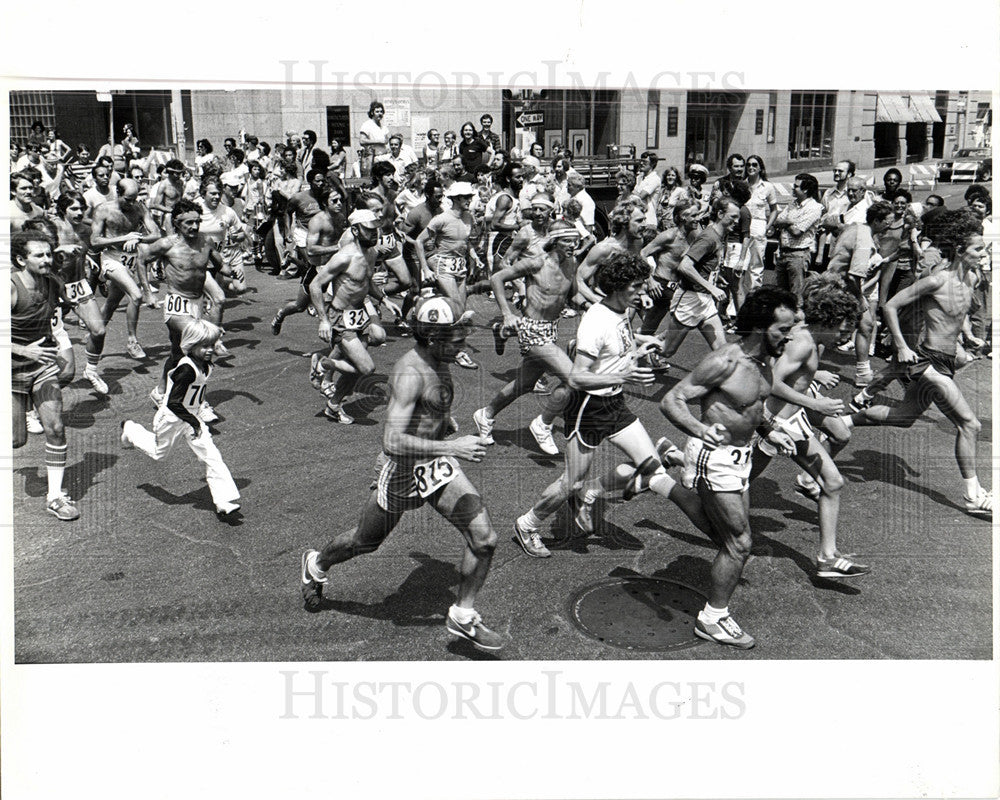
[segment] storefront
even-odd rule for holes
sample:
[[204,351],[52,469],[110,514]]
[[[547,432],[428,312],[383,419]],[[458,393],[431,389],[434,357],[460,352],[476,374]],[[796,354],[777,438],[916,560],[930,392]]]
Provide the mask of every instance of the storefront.
[[509,90],[503,90],[503,137],[505,147],[517,147],[525,151],[532,142],[540,142],[544,147],[546,157],[551,157],[556,146],[570,148],[576,157],[607,157],[609,147],[617,144],[621,92],[616,90],[586,89],[547,89],[538,91],[526,90],[516,93]]

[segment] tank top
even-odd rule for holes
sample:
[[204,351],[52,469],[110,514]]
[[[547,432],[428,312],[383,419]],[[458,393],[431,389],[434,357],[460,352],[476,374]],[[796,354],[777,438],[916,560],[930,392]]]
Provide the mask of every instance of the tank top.
[[189,356],[183,356],[176,365],[168,374],[164,395],[164,403],[170,396],[173,389],[175,373],[184,365],[188,365],[194,370],[195,376],[194,380],[187,388],[182,403],[185,409],[196,415],[204,399],[206,381],[211,373],[211,365],[203,373]]

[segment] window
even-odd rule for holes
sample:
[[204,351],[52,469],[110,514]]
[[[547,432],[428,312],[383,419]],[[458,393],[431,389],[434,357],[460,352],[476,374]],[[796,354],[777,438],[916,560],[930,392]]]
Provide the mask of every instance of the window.
[[670,106],[668,109],[667,132],[667,137],[676,137],[678,134],[678,126],[679,110],[677,106]]
[[647,124],[646,149],[655,149],[659,148],[660,100],[660,95],[658,90],[649,90],[647,104]]
[[762,135],[764,131],[764,113],[763,109],[757,109],[755,113],[755,135]]
[[832,147],[836,94],[832,92],[796,92],[791,95],[789,126],[788,151],[790,160],[825,159],[832,158]]
[[767,113],[766,134],[766,143],[774,143],[776,138],[775,130],[776,126],[777,92],[773,91],[769,93],[769,105]]
[[52,91],[11,91],[10,96],[10,140],[22,144],[26,141],[31,129],[31,124],[35,121],[41,121],[47,128],[55,125],[55,113],[53,95]]

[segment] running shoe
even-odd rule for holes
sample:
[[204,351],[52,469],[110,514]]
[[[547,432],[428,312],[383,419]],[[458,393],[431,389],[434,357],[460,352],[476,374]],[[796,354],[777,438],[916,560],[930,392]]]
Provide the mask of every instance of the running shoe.
[[849,353],[854,351],[855,347],[854,337],[852,335],[848,340],[841,344],[836,347],[837,351],[844,353]]
[[44,433],[44,428],[40,420],[37,410],[31,409],[26,412],[26,429],[29,434],[40,434]]
[[515,539],[527,555],[533,558],[547,558],[551,556],[551,552],[545,546],[542,542],[538,531],[530,531],[522,528],[519,523],[515,520],[514,527],[515,535]]
[[120,441],[123,449],[133,449],[134,445],[128,436],[125,430],[126,423],[130,420],[125,420],[120,423],[121,431]]
[[105,381],[100,376],[96,368],[88,365],[84,370],[83,375],[90,383],[95,392],[101,395],[107,395],[109,392],[109,388]]
[[197,415],[199,420],[207,424],[214,422],[220,419],[214,410],[207,401],[203,401],[200,406]]
[[553,427],[544,423],[540,415],[532,420],[529,426],[529,430],[542,451],[549,455],[558,455],[560,451],[554,441],[552,434]]
[[503,645],[503,639],[496,633],[487,628],[483,622],[481,615],[473,611],[473,617],[469,622],[463,623],[456,620],[449,609],[446,625],[447,630],[452,634],[469,640],[479,649],[487,651],[493,651],[501,649]]
[[328,402],[323,412],[324,416],[340,424],[348,425],[353,423],[354,419],[345,413],[340,405],[335,405]]
[[126,351],[129,356],[138,360],[146,359],[146,353],[136,339],[127,343]]
[[154,386],[149,393],[149,398],[158,409],[163,402],[165,394],[161,392]]
[[547,375],[542,375],[536,382],[533,388],[533,393],[541,395],[550,395],[552,392],[552,384]]
[[863,389],[855,394],[848,405],[848,410],[852,413],[857,413],[869,407],[875,398],[868,393],[867,389]]
[[486,408],[480,408],[474,412],[473,419],[478,435],[484,439],[487,445],[494,445],[495,441],[492,435],[492,431],[496,421],[486,416]]
[[506,343],[506,338],[503,334],[503,323],[498,321],[492,325],[492,330],[496,355],[503,355]]
[[684,456],[682,451],[671,441],[666,437],[661,437],[656,443],[656,451],[664,467],[680,466],[684,466]]
[[458,353],[455,358],[455,363],[460,367],[471,370],[475,370],[479,368],[479,365],[471,358],[467,352],[463,350]]
[[971,498],[967,496],[963,497],[966,511],[971,514],[982,514],[992,516],[992,491],[981,490],[975,498]]
[[594,532],[594,503],[587,503],[575,493],[571,493],[569,499],[570,510],[573,516],[574,523],[579,530],[586,534],[590,534]]
[[310,564],[320,553],[315,550],[307,550],[302,554],[300,579],[303,598],[307,610],[317,610],[321,608],[323,599],[323,584],[327,583],[327,576],[323,574],[322,578],[315,578],[310,568]]
[[311,357],[309,377],[310,382],[314,388],[318,391],[322,390],[324,374],[321,364],[322,356],[318,353],[314,353]]
[[822,492],[820,485],[812,477],[807,474],[798,474],[795,480],[795,491],[811,501],[818,502]]
[[283,320],[279,314],[276,314],[271,321],[271,328],[273,336],[277,336],[280,334]]
[[309,316],[314,317],[314,319],[317,315],[317,313],[314,307],[310,304],[307,308],[306,310]]
[[751,649],[755,643],[754,638],[741,629],[734,619],[729,614],[713,624],[703,622],[699,615],[696,621],[695,634],[700,638],[741,649]]
[[231,357],[232,353],[223,343],[221,339],[216,341],[214,348],[214,354],[217,359],[222,359]]
[[818,558],[816,576],[824,578],[845,578],[856,577],[870,573],[872,569],[866,565],[856,563],[843,556],[838,556],[831,559]]
[[80,512],[71,499],[66,494],[62,494],[47,503],[47,508],[48,512],[56,516],[59,520],[66,521],[72,521],[80,518]]

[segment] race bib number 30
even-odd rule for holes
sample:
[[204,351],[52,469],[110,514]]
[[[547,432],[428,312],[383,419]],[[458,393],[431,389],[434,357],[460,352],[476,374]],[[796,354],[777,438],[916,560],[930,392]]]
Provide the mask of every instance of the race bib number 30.
[[416,463],[413,468],[414,480],[418,494],[425,499],[452,481],[458,475],[458,465],[454,459],[444,456],[440,456],[424,462]]
[[165,300],[164,309],[166,315],[178,315],[193,316],[191,308],[191,300],[176,294],[169,294]]
[[369,313],[363,308],[359,309],[350,309],[342,311],[343,326],[349,330],[357,330],[363,328],[369,319]]
[[90,284],[85,280],[80,280],[75,282],[65,284],[65,288],[66,298],[72,303],[79,303],[94,296]]

